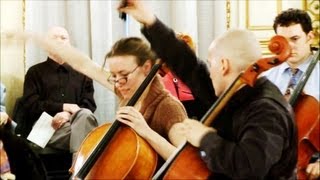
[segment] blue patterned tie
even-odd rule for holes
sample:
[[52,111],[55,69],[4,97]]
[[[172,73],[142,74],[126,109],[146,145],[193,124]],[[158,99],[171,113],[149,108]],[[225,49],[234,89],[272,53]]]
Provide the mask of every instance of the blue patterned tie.
[[289,68],[289,69],[291,73],[291,78],[289,82],[288,86],[285,93],[285,97],[288,98],[289,98],[297,84],[299,79],[300,79],[301,74],[302,76],[302,71],[301,71],[297,68]]

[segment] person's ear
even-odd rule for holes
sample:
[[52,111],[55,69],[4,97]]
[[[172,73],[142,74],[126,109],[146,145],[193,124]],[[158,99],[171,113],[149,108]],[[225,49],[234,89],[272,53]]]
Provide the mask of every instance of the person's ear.
[[220,68],[221,66],[221,71],[223,76],[227,75],[229,73],[230,69],[230,60],[225,58],[222,58],[220,61],[221,65]]
[[145,75],[146,75],[150,72],[152,67],[152,63],[151,60],[145,60],[147,61],[143,64],[142,68]]
[[313,40],[315,37],[315,35],[313,31],[310,31],[307,35],[307,43],[312,44]]

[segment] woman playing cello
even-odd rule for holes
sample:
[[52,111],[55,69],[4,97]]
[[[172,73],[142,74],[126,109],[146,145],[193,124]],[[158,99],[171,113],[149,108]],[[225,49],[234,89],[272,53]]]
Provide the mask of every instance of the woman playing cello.
[[182,104],[165,90],[159,75],[156,75],[137,102],[133,107],[125,106],[134,93],[148,74],[155,63],[156,57],[147,44],[142,39],[133,37],[121,39],[115,43],[110,51],[106,56],[105,63],[108,64],[109,72],[106,71],[92,61],[85,55],[81,53],[72,47],[68,46],[59,48],[54,42],[48,41],[38,34],[13,34],[14,38],[31,38],[37,42],[43,48],[63,59],[75,69],[95,80],[116,93],[119,98],[120,107],[116,114],[116,118],[133,129],[152,146],[152,147],[165,161],[175,149],[184,139],[180,138],[181,136],[174,135],[175,132],[172,127],[175,123],[183,121],[187,116],[186,112]]
[[111,50],[106,56],[106,62],[108,63],[111,74],[108,79],[108,82],[115,85],[115,91],[120,100],[120,107],[116,115],[116,119],[131,127],[153,147],[157,151],[159,155],[165,159],[174,151],[174,147],[179,145],[183,139],[177,138],[173,138],[174,131],[171,128],[174,123],[180,122],[186,118],[186,113],[181,103],[172,97],[164,88],[159,75],[156,76],[135,106],[133,107],[123,106],[132,96],[135,91],[147,75],[151,68],[155,62],[155,56],[145,42],[138,38],[124,38],[115,43]]

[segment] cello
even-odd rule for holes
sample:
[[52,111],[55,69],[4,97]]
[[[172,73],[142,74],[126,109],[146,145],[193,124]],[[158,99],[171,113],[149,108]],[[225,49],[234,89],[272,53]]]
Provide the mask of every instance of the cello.
[[[150,179],[154,173],[157,163],[157,154],[145,140],[135,133],[135,131],[116,120],[111,125],[105,124],[95,129],[89,133],[83,142],[78,152],[77,157],[70,169],[72,173],[71,179]],[[149,73],[127,104],[127,106],[133,106],[146,88],[153,79],[158,70],[161,66],[162,62],[158,60]]]
[[289,99],[289,102],[292,106],[294,108],[295,118],[298,130],[298,151],[297,174],[297,179],[308,179],[308,176],[306,172],[306,169],[310,161],[312,155],[317,152],[320,152],[320,127],[319,104],[318,100],[311,96],[306,94],[302,93],[302,91],[312,72],[316,65],[319,61],[319,49],[313,57],[313,58],[305,73],[302,76],[292,94]]
[[[158,156],[151,146],[132,129],[115,120],[112,124],[105,124],[98,127],[89,133],[82,143],[79,149],[76,160],[73,163],[69,171],[73,174],[69,179],[150,179],[156,169]],[[156,75],[162,64],[162,60],[157,60],[149,73],[126,105],[127,106],[134,106],[144,91]],[[127,20],[127,15],[120,12],[119,17],[125,21]],[[126,6],[126,0],[121,0],[121,6]],[[126,26],[126,33],[128,36],[128,20]]]
[[[217,100],[211,107],[203,117],[200,121],[205,125],[209,126],[221,111],[230,99],[236,92],[240,87],[246,84],[250,86],[254,86],[257,78],[260,73],[280,64],[286,60],[289,56],[291,52],[290,46],[284,37],[280,36],[274,36],[271,40],[269,46],[269,50],[277,55],[273,57],[263,58],[260,59],[248,67],[245,72],[240,73],[233,83],[227,89]],[[211,173],[207,167],[204,161],[200,158],[199,150],[190,144],[185,142],[171,155],[165,163],[153,177],[153,179],[207,179]],[[191,166],[188,164],[193,164]],[[186,165],[189,165],[187,168]]]

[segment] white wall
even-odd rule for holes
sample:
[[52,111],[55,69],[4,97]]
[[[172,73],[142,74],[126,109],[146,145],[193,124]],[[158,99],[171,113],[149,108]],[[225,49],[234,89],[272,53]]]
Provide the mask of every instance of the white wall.
[[[1,78],[1,82],[4,83],[7,89],[6,103],[7,109],[7,113],[11,116],[12,111],[16,98],[22,95],[24,76],[25,71],[24,70],[25,63],[24,52],[24,43],[15,41],[5,41],[1,35],[1,48],[0,52],[1,56],[1,64],[0,68]],[[13,1],[7,0],[2,0],[0,5],[1,9],[1,32],[7,30],[23,30],[23,2],[18,0]]]

